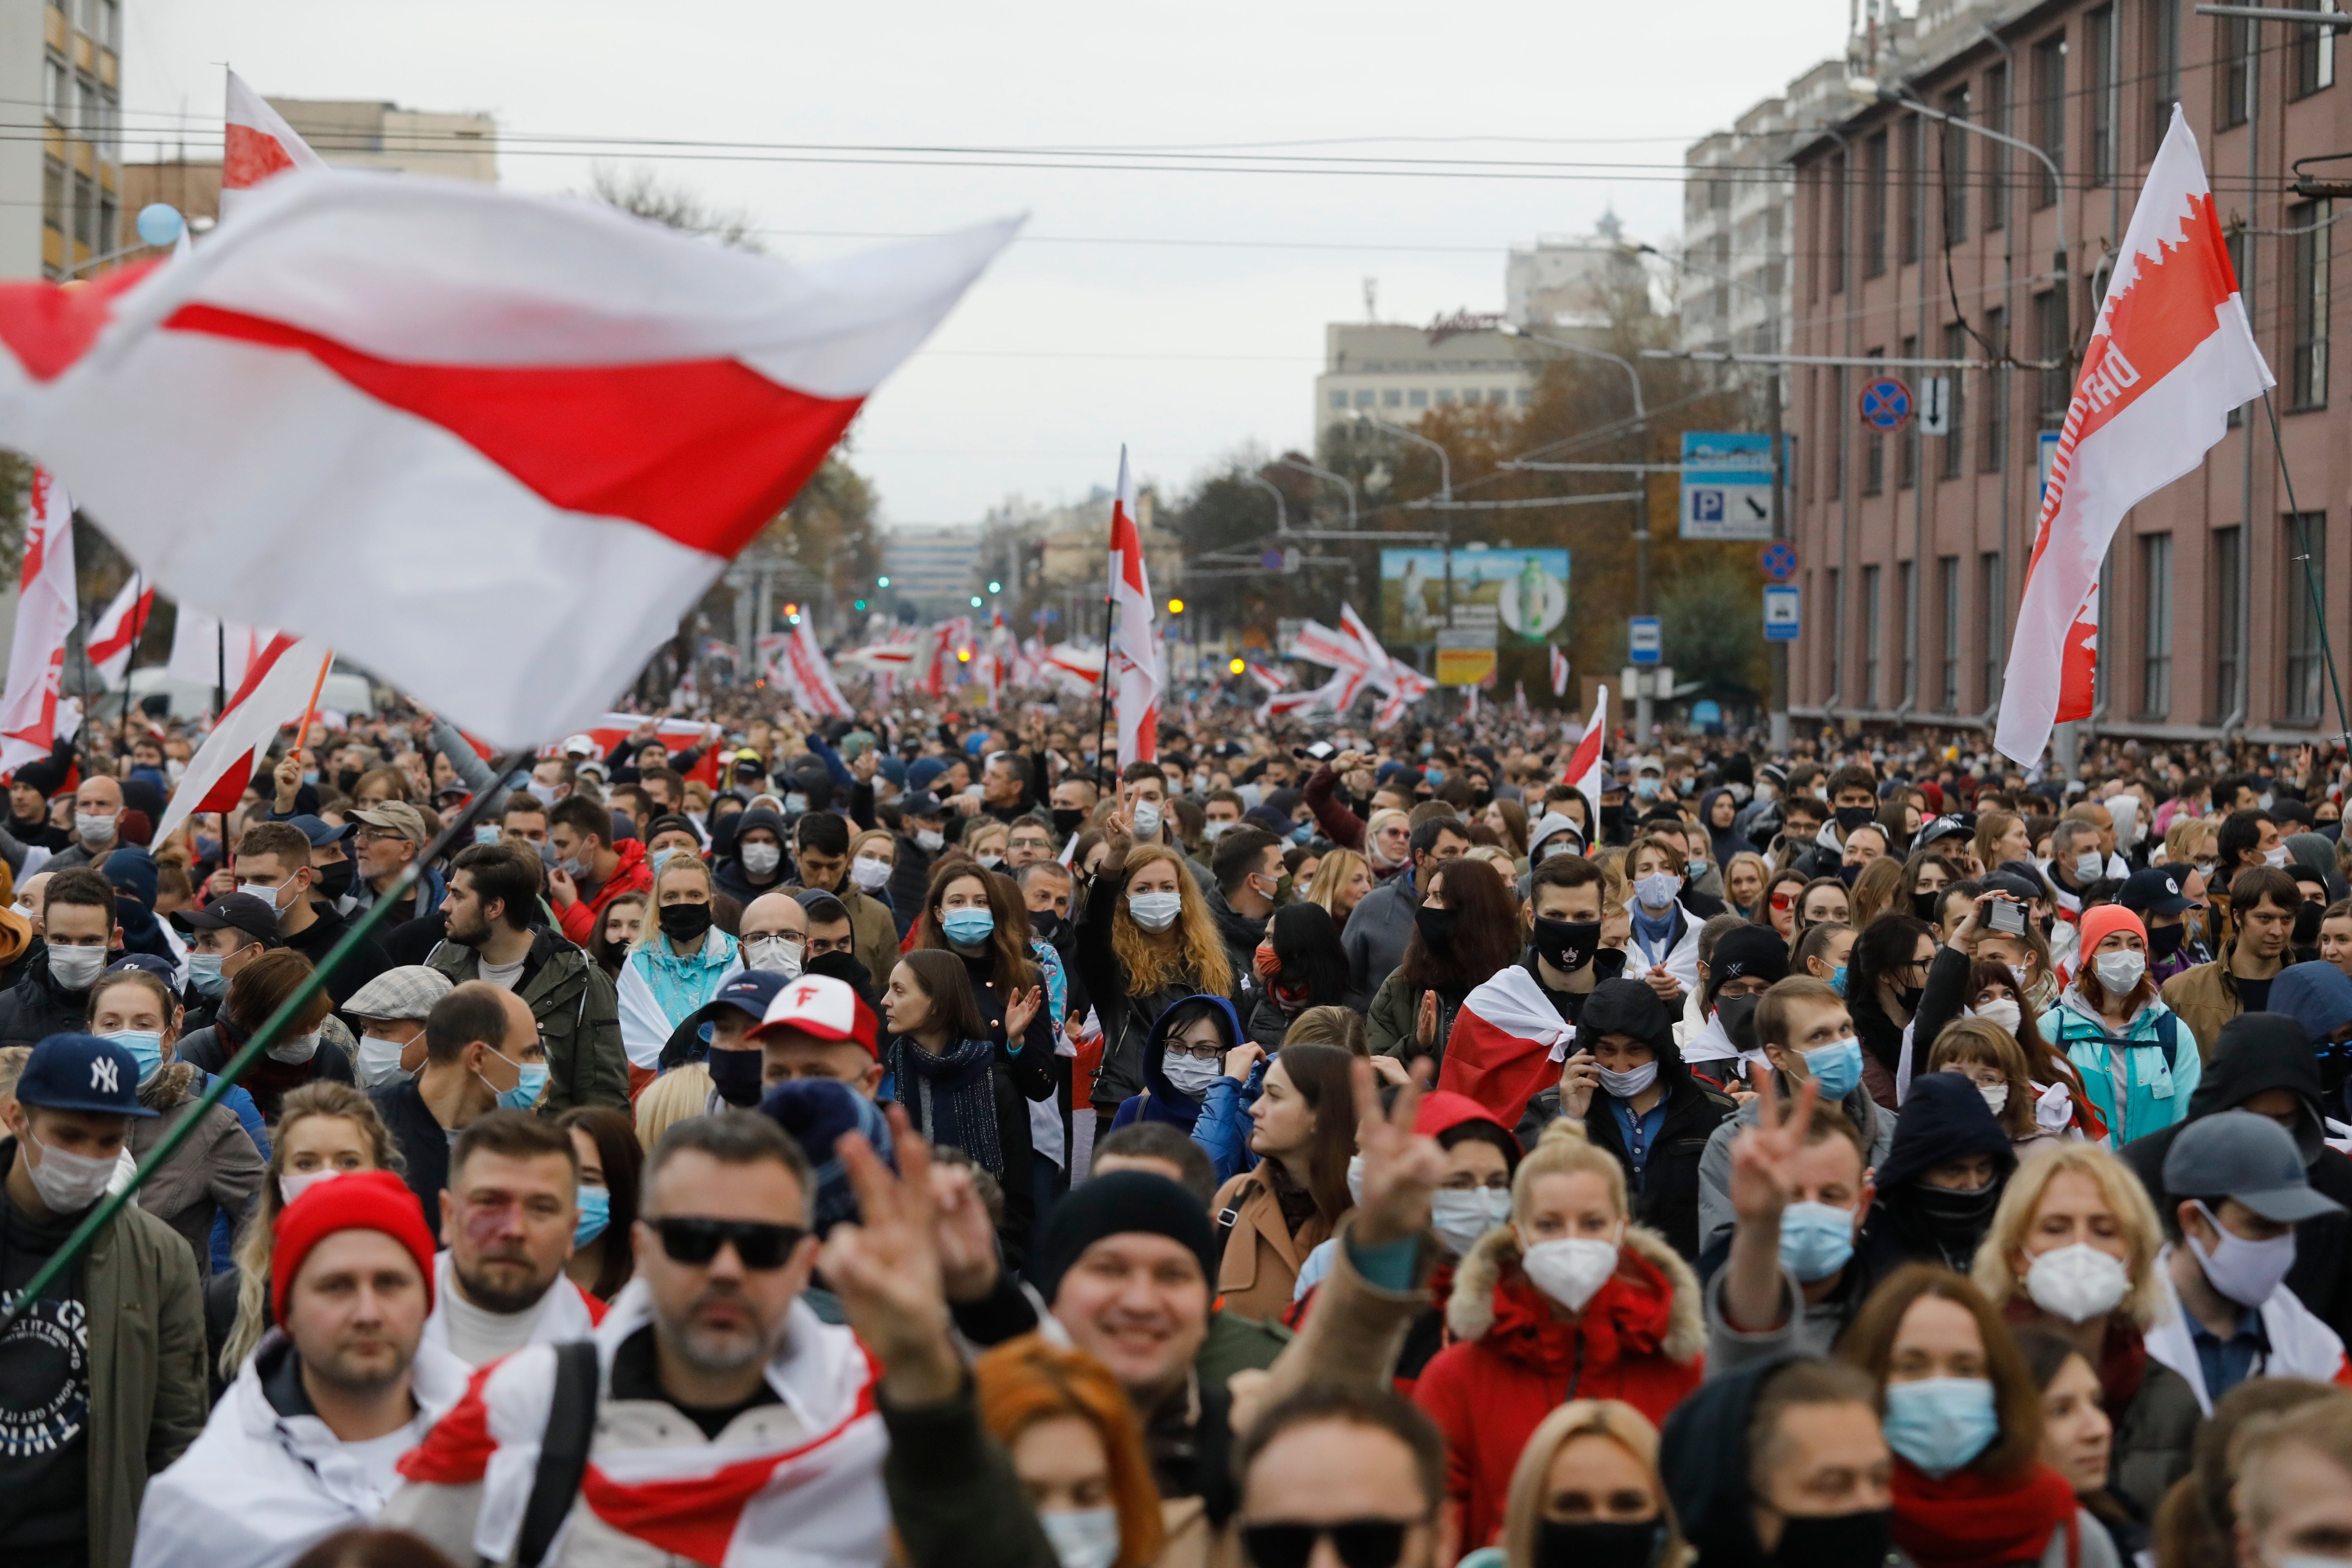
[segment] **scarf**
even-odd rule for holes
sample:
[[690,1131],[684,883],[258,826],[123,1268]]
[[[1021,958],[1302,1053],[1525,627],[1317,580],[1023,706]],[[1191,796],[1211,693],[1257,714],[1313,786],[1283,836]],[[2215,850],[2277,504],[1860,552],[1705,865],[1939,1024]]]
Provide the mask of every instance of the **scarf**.
[[[2078,1506],[2071,1488],[2057,1472],[2036,1460],[2004,1477],[1988,1477],[1969,1467],[1937,1480],[1898,1458],[1895,1466],[1893,1535],[1897,1545],[1920,1568],[1995,1568],[2039,1561],[2053,1530],[2073,1522]],[[2067,1568],[2076,1568],[2080,1556],[2079,1531],[2068,1530]]]
[[737,964],[736,942],[714,927],[698,951],[683,955],[674,953],[667,938],[656,932],[631,953],[628,962],[647,984],[655,1000],[673,1028],[709,1002],[721,977]]
[[905,1035],[894,1037],[883,1058],[898,1101],[907,1108],[915,1125],[929,1143],[958,1148],[1001,1182],[1005,1178],[1005,1161],[999,1139],[993,1069],[995,1047],[991,1040],[966,1040],[936,1056]]
[[1636,900],[1629,903],[1633,932],[1644,953],[1653,963],[1662,963],[1668,952],[1678,911],[1676,905],[1670,905],[1663,916],[1651,917]]

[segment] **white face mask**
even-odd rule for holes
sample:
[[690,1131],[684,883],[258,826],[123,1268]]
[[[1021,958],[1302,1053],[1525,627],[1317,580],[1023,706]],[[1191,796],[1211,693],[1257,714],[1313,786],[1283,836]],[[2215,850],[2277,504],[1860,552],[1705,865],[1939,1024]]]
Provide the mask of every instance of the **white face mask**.
[[1147,932],[1160,932],[1171,928],[1181,912],[1181,892],[1158,892],[1130,893],[1127,900],[1129,913],[1136,924]]
[[1163,1057],[1162,1072],[1171,1087],[1186,1095],[1199,1098],[1222,1074],[1221,1063],[1186,1054],[1171,1054]]
[[2038,1307],[2077,1324],[2113,1310],[2123,1300],[2129,1283],[2124,1265],[2112,1256],[2088,1245],[2077,1243],[2045,1252],[2032,1261],[2025,1281],[2029,1294]]
[[858,857],[851,863],[850,878],[856,887],[867,892],[879,890],[889,881],[892,869],[890,863],[876,857]]
[[2014,1037],[2021,1025],[2021,1009],[2017,1002],[2004,998],[1989,1002],[1972,1009],[1972,1016],[1995,1024]]
[[117,831],[117,818],[114,815],[76,812],[74,819],[77,834],[84,842],[94,845],[112,843]]
[[310,1061],[315,1054],[320,1038],[319,1030],[303,1035],[280,1038],[267,1047],[266,1054],[271,1060],[289,1065],[299,1065]]
[[1600,1085],[1607,1092],[1619,1099],[1629,1099],[1647,1089],[1655,1082],[1658,1073],[1658,1064],[1654,1060],[1628,1072],[1617,1072],[1605,1069],[1599,1069]]
[[745,869],[754,877],[766,877],[776,871],[782,863],[782,850],[779,846],[764,843],[750,843],[740,847],[740,858]]
[[37,1164],[27,1159],[28,1172],[42,1200],[54,1214],[70,1214],[88,1208],[105,1194],[118,1166],[117,1158],[84,1156],[46,1146],[26,1130],[21,1142],[26,1148],[41,1152]]
[[1465,1255],[1480,1237],[1508,1220],[1511,1195],[1507,1189],[1483,1188],[1465,1190],[1441,1188],[1433,1194],[1432,1226],[1455,1256]]
[[919,847],[927,853],[938,853],[944,846],[944,836],[940,830],[922,828],[915,833],[915,840]]
[[1979,1093],[1993,1114],[1997,1117],[2004,1110],[2009,1096],[2009,1085],[2005,1082],[2000,1084],[1977,1086]]
[[1527,1245],[1522,1237],[1522,1268],[1539,1291],[1572,1312],[1579,1312],[1617,1269],[1620,1242],[1581,1238],[1555,1239]]
[[1157,840],[1161,825],[1160,807],[1146,801],[1138,805],[1132,813],[1134,836],[1139,840],[1146,841]]
[[2085,883],[2096,880],[2100,878],[2105,864],[2101,856],[2095,851],[2084,851],[2074,858],[2073,868],[2077,880]]
[[2218,1233],[2218,1244],[2210,1253],[2192,1236],[2186,1237],[2210,1283],[2219,1293],[2243,1306],[2258,1307],[2270,1299],[2295,1263],[2295,1236],[2292,1230],[2270,1240],[2253,1241],[2235,1236],[2200,1202],[2197,1206]]
[[1039,1510],[1037,1519],[1054,1551],[1060,1568],[1108,1568],[1117,1561],[1122,1542],[1117,1508],[1107,1506],[1093,1509]]
[[361,1038],[358,1044],[357,1075],[362,1087],[374,1087],[398,1081],[409,1076],[401,1067],[401,1058],[405,1048],[403,1042],[369,1036]]
[[1345,1181],[1352,1204],[1360,1205],[1362,1202],[1362,1186],[1364,1168],[1364,1157],[1360,1153],[1351,1156],[1346,1172]]
[[766,934],[744,938],[742,945],[746,968],[780,973],[790,979],[798,978],[803,970],[804,944],[801,940],[781,934]]
[[102,974],[109,950],[103,946],[73,946],[47,948],[47,958],[51,977],[62,990],[70,993],[87,992]]
[[2264,853],[2264,861],[2267,866],[2273,868],[2283,868],[2288,863],[2290,853],[2287,846],[2280,845]]
[[335,1178],[344,1173],[341,1170],[330,1166],[309,1172],[289,1172],[281,1173],[278,1181],[283,1203],[289,1205],[304,1192],[322,1182]]
[[2124,950],[2099,953],[2094,957],[2094,968],[2100,984],[2111,994],[2126,995],[2138,985],[2146,971],[2145,954],[2135,951]]

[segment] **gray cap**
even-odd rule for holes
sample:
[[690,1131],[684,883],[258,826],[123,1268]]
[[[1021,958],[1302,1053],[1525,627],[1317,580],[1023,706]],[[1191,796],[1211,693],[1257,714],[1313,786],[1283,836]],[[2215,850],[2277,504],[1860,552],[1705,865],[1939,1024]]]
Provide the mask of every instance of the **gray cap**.
[[2165,1190],[2180,1197],[2231,1197],[2263,1218],[2284,1224],[2345,1212],[2342,1205],[2311,1188],[2301,1152],[2293,1134],[2267,1117],[2232,1109],[2197,1119],[2184,1124],[2165,1157],[2162,1174]]
[[350,996],[342,1010],[351,1017],[387,1021],[422,1020],[455,986],[447,974],[425,965],[408,965],[387,969]]

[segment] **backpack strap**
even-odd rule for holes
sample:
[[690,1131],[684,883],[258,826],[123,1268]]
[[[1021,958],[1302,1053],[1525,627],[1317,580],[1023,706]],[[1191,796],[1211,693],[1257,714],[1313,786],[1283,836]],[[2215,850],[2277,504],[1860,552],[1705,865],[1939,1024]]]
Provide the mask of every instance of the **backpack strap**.
[[539,1461],[520,1531],[513,1568],[539,1568],[579,1494],[588,1459],[599,1395],[599,1368],[594,1341],[582,1340],[555,1346],[556,1373]]
[[2168,1073],[2174,1068],[2177,1061],[2179,1047],[2179,1016],[2168,1010],[2157,1022],[2158,1043],[2161,1048]]

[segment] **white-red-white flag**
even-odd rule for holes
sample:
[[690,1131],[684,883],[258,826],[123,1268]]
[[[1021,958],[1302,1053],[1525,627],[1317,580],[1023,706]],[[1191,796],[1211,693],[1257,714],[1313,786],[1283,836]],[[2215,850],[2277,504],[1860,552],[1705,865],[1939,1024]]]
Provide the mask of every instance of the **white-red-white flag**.
[[605,709],[737,552],[790,501],[887,374],[919,346],[1013,232],[1001,224],[836,261],[796,266],[698,240],[596,205],[386,174],[294,171],[248,191],[247,210],[186,258],[61,289],[45,283],[0,284],[0,441],[49,465],[163,593],[233,620],[315,636],[502,748],[559,737]]
[[1290,689],[1294,683],[1293,677],[1262,663],[1251,660],[1245,664],[1246,672],[1270,692],[1283,692]]
[[73,503],[53,476],[37,466],[32,477],[20,578],[20,593],[4,694],[0,694],[0,776],[10,776],[22,765],[48,757],[55,743],[66,647],[79,615],[72,534]]
[[245,193],[276,175],[296,170],[323,171],[329,166],[267,101],[231,68],[226,73],[225,130],[219,207],[224,221],[243,208]]
[[321,642],[279,634],[262,650],[180,781],[154,833],[159,844],[192,814],[234,811],[282,728],[299,723],[333,658],[333,649]]
[[1572,750],[1562,774],[1563,781],[1582,792],[1590,806],[1597,810],[1604,783],[1609,689],[1603,684],[1597,689],[1596,707],[1583,735]]
[[1116,687],[1113,693],[1118,765],[1123,768],[1135,761],[1156,762],[1161,679],[1156,620],[1138,521],[1138,500],[1126,448],[1122,446],[1112,517],[1108,565],[1113,612],[1108,656]]
[[2089,716],[2095,677],[2096,614],[2092,603],[2099,569],[2123,516],[2138,500],[2197,467],[2226,431],[2228,414],[2274,384],[2247,321],[2193,135],[2177,105],[2127,228],[2057,443],[2009,659],[1994,743],[2010,759],[2028,765],[2039,760],[2054,723]]
[[1557,645],[1549,645],[1549,672],[1554,697],[1558,699],[1564,696],[1570,675],[1570,664],[1564,653]]
[[173,644],[166,668],[170,678],[203,687],[218,687],[225,695],[238,689],[256,658],[276,636],[276,629],[222,620],[184,602],[177,606]]
[[86,645],[88,658],[110,690],[120,687],[152,608],[153,590],[136,571],[92,624]]
[[785,639],[779,662],[784,682],[798,705],[817,718],[849,718],[854,710],[840,690],[824,655],[814,636],[810,621],[804,616]]
[[1524,966],[1511,964],[1473,990],[1465,1000],[1451,1030],[1438,1083],[1439,1089],[1468,1095],[1507,1126],[1515,1126],[1534,1097],[1556,1082],[1575,1032],[1552,1005],[1533,973]]

